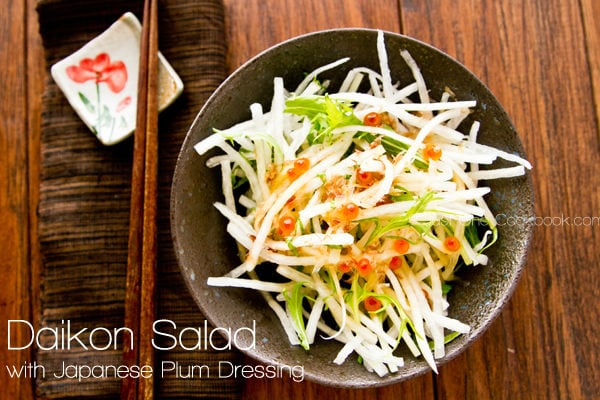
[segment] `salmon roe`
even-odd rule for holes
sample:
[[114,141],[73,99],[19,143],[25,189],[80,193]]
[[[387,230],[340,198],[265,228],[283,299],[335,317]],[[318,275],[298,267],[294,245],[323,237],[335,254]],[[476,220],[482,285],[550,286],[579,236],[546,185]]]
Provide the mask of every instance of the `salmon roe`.
[[365,186],[369,186],[373,184],[375,179],[372,173],[368,171],[365,171],[359,168],[358,168],[356,172],[356,179],[358,183]]
[[295,218],[289,215],[285,215],[278,220],[278,224],[277,233],[278,233],[282,236],[288,236],[295,230],[295,226],[296,222]]
[[379,310],[382,306],[382,302],[380,300],[373,296],[368,296],[363,302],[366,311],[370,312],[374,312]]
[[344,273],[348,273],[352,271],[354,267],[353,263],[351,262],[341,262],[337,267],[340,272]]
[[357,269],[360,276],[365,277],[369,275],[373,270],[373,266],[370,261],[366,258],[362,258],[358,261],[357,265]]
[[370,112],[364,116],[363,120],[363,124],[366,126],[378,127],[382,125],[382,123],[383,119],[381,114],[376,112]]
[[459,250],[461,248],[461,244],[459,240],[456,237],[452,236],[448,236],[444,241],[444,246],[447,250],[451,252],[455,252]]
[[310,169],[310,159],[302,157],[294,160],[294,165],[287,170],[286,172],[289,178],[293,180],[297,178],[303,174]]
[[423,151],[423,155],[426,161],[427,160],[431,160],[436,161],[440,159],[442,155],[442,149],[436,144],[428,143],[425,147]]
[[389,268],[392,270],[396,270],[400,268],[402,266],[403,262],[402,257],[400,256],[393,256],[390,260],[389,264]]
[[393,244],[393,246],[394,250],[400,254],[405,254],[408,252],[410,245],[408,241],[404,239],[396,239]]
[[341,213],[344,218],[345,219],[349,221],[353,220],[357,217],[359,212],[359,208],[356,204],[352,203],[347,203],[342,207],[341,212]]

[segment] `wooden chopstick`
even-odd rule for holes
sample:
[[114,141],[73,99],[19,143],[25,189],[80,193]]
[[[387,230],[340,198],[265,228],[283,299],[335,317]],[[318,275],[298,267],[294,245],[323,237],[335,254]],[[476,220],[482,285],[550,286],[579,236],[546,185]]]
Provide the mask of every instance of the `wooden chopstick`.
[[[151,342],[152,330],[155,314],[157,235],[156,219],[157,211],[158,149],[158,19],[157,0],[145,0],[144,7],[140,49],[136,124],[134,139],[131,202],[125,306],[125,326],[131,328],[133,335],[131,343],[124,339],[124,365],[154,366],[154,349]],[[151,373],[150,377],[136,379],[132,378],[123,379],[121,391],[121,399],[128,400],[153,399],[154,380]]]

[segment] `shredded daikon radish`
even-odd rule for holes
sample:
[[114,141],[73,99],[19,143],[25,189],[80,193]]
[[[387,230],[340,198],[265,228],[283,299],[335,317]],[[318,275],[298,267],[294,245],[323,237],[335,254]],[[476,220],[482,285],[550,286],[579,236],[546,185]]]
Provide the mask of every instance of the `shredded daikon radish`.
[[[362,66],[350,70],[336,94],[327,84],[318,81],[319,75],[348,61],[346,57],[311,71],[295,90],[288,91],[282,78],[274,78],[271,109],[266,113],[258,103],[250,105],[251,119],[219,131],[194,146],[199,155],[218,147],[226,154],[209,157],[207,167],[221,167],[224,201],[214,205],[227,220],[227,232],[239,243],[241,264],[222,277],[209,277],[208,285],[258,289],[279,319],[291,345],[318,348],[317,336],[344,343],[333,362],[342,365],[354,352],[367,370],[382,376],[399,371],[405,361],[394,353],[399,346],[406,346],[414,357],[421,357],[437,372],[436,360],[444,356],[446,342],[461,334],[469,334],[470,327],[448,315],[448,295],[458,270],[488,263],[483,251],[497,240],[497,223],[484,198],[490,191],[490,187],[477,187],[477,181],[522,176],[532,165],[520,156],[475,142],[483,127],[472,121],[466,135],[460,129],[476,102],[458,100],[447,87],[440,99],[433,99],[416,61],[405,49],[400,53],[412,73],[401,82],[393,82],[383,35],[380,31],[376,41],[380,72]],[[255,267],[265,261],[280,278],[277,282],[266,281]],[[499,158],[518,165],[494,169],[492,163]],[[366,84],[367,91],[356,92]]]

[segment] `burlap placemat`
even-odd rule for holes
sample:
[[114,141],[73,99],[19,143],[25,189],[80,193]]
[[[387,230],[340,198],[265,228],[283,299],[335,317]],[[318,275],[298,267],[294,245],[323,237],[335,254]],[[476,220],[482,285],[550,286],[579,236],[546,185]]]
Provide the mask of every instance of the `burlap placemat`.
[[[40,326],[67,330],[68,323],[72,333],[88,328],[80,337],[86,342],[90,330],[99,327],[112,330],[123,326],[131,169],[133,140],[129,139],[115,146],[104,147],[79,119],[48,73],[42,113],[39,226],[42,261]],[[179,148],[187,130],[200,107],[225,76],[225,54],[223,6],[220,0],[165,0],[159,2],[159,48],[183,80],[185,87],[183,95],[159,116],[159,256],[158,319],[169,319],[181,327],[204,327],[204,318],[191,298],[180,275],[173,251],[169,229],[169,197],[172,174]],[[141,21],[141,1],[93,0],[39,0],[37,8],[48,70],[51,65],[74,51],[105,29],[126,11],[133,11]],[[121,344],[101,351],[75,346],[71,349],[37,350],[37,362],[45,368],[45,377],[38,374],[36,381],[37,395],[44,398],[118,398],[121,381],[117,378],[58,378],[64,365],[121,365]],[[171,372],[162,377],[155,372],[156,398],[238,398],[242,383],[233,379],[219,378],[215,371],[220,360],[239,361],[242,357],[235,351],[187,351],[178,346],[174,350],[157,351],[157,365],[164,361],[179,362],[184,376],[188,365],[207,365],[213,373],[188,380]],[[51,347],[53,336],[45,334],[42,338],[44,348]]]

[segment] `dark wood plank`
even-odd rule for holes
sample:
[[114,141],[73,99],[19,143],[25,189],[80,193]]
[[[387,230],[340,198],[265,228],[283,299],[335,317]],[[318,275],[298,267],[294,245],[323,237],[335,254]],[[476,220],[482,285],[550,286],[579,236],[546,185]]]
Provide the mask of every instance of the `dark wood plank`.
[[[599,177],[592,171],[599,161],[597,123],[580,10],[578,4],[558,1],[499,1],[485,5],[472,2],[409,1],[402,0],[403,25],[406,33],[431,43],[457,58],[486,82],[512,117],[533,163],[536,195],[537,228],[527,268],[509,307],[481,340],[463,355],[443,368],[437,380],[438,399],[516,398],[592,398],[600,392],[597,374],[598,359],[594,351],[600,343],[594,325],[598,319],[597,293],[598,275],[595,271],[600,257],[590,244],[598,243]],[[576,226],[577,223],[596,224],[592,226]]]
[[[3,95],[3,99],[0,103],[0,189],[2,193],[0,197],[0,242],[4,248],[0,252],[0,265],[2,269],[2,289],[0,293],[0,319],[3,325],[3,332],[0,336],[0,360],[2,360],[2,373],[0,373],[0,386],[2,390],[2,398],[27,399],[32,397],[32,379],[11,379],[4,366],[19,368],[23,363],[32,361],[30,351],[9,350],[6,331],[8,319],[23,319],[30,320],[29,297],[29,227],[27,151],[28,147],[27,126],[27,101],[26,22],[26,2],[18,1],[4,1],[0,6],[0,68],[2,75],[0,82],[0,91]],[[12,332],[11,339],[18,343],[27,338],[27,331],[18,329]]]
[[[29,302],[32,316],[39,315],[40,306],[39,302],[40,292],[34,288],[40,288],[41,260],[41,255],[38,237],[37,206],[39,202],[40,152],[40,137],[42,94],[44,89],[45,64],[43,54],[43,48],[40,36],[36,8],[37,0],[27,0],[27,15],[26,19],[27,33],[27,110],[28,158],[29,202],[29,259],[30,275]],[[32,318],[32,324],[38,329],[38,318]]]
[[[581,7],[586,43],[586,48],[591,75],[592,82],[594,90],[594,98],[596,117],[597,121],[600,121],[600,2],[593,0],[581,0]],[[600,139],[600,127],[598,130],[598,136]]]
[[226,15],[228,54],[227,60],[230,72],[259,52],[279,42],[298,35],[318,30],[346,27],[359,27],[376,28],[399,32],[399,14],[397,2],[393,0],[379,0],[375,3],[371,0],[359,0],[345,1],[333,0],[305,1],[301,2],[294,0],[250,0],[242,2],[234,0],[224,0]]

